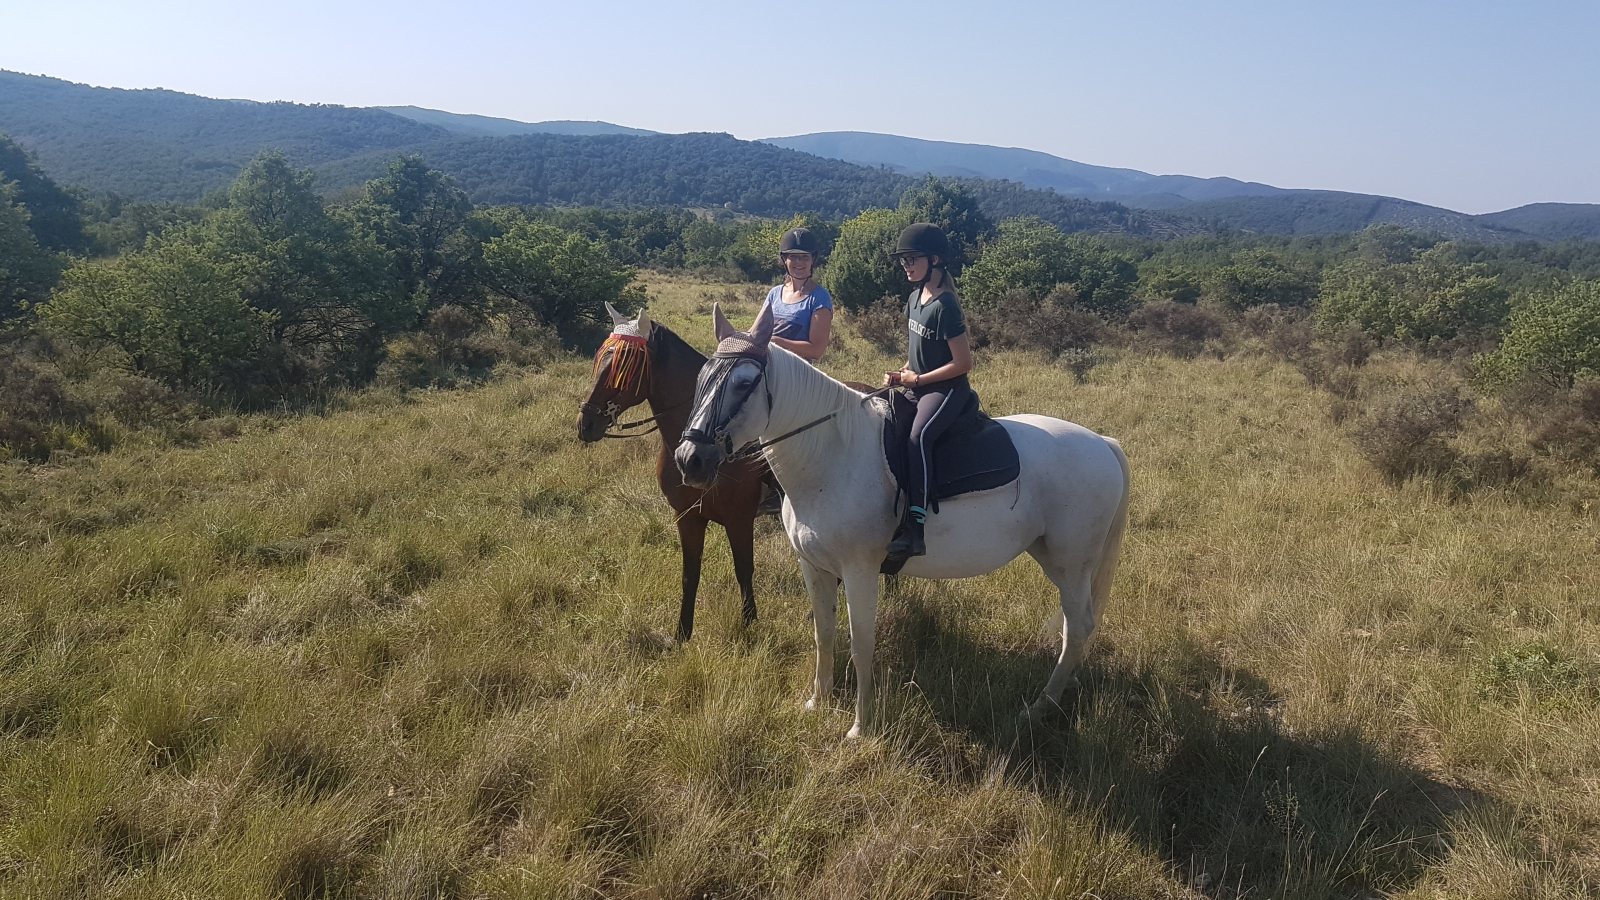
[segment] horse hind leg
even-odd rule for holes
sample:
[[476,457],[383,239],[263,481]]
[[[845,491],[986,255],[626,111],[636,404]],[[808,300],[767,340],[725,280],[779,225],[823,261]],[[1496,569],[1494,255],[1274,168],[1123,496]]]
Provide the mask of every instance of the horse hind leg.
[[1037,722],[1053,711],[1060,709],[1062,697],[1067,688],[1077,686],[1076,671],[1086,654],[1089,642],[1097,624],[1097,611],[1092,586],[1090,566],[1063,567],[1052,563],[1044,554],[1035,552],[1035,556],[1060,594],[1062,648],[1058,660],[1040,696],[1023,714],[1023,718]]

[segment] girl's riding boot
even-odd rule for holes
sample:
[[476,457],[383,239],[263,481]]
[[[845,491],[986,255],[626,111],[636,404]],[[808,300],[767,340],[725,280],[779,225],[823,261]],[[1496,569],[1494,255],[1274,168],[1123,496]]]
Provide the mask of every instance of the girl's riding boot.
[[902,560],[925,555],[924,526],[925,512],[920,506],[909,506],[907,512],[888,547],[887,554],[888,559]]

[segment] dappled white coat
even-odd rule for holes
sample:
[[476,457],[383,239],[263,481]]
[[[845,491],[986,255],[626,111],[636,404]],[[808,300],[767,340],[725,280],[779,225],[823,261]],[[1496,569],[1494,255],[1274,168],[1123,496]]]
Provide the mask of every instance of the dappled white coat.
[[[780,347],[770,345],[764,379],[771,411],[759,388],[728,426],[735,447],[757,440],[769,441],[837,410],[836,418],[773,445],[763,451],[786,494],[782,522],[799,557],[814,609],[817,660],[811,709],[824,702],[832,690],[837,590],[842,579],[850,614],[851,654],[859,684],[853,737],[871,725],[874,689],[872,663],[879,568],[897,523],[894,480],[882,453],[882,429],[887,410],[884,400],[868,400]],[[994,571],[1025,551],[1032,555],[1059,589],[1063,624],[1063,649],[1047,686],[1026,714],[1037,717],[1057,705],[1085,651],[1109,592],[1126,522],[1129,485],[1128,463],[1118,443],[1077,425],[1045,416],[1021,415],[999,418],[1017,447],[1021,474],[1016,483],[939,502],[940,512],[927,517],[927,555],[911,559],[902,571],[906,576],[961,579]]]

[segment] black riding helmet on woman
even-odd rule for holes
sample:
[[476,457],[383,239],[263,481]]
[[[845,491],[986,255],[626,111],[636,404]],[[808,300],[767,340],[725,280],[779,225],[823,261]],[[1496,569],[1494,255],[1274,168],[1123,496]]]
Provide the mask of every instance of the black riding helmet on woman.
[[905,309],[908,321],[908,362],[899,372],[886,373],[885,384],[903,386],[917,406],[908,446],[909,473],[907,513],[888,548],[889,559],[904,559],[925,554],[925,507],[931,488],[931,455],[934,444],[964,407],[970,387],[967,376],[973,365],[964,318],[949,269],[951,247],[944,231],[932,223],[918,223],[903,229],[892,256],[915,287],[907,298]]
[[826,255],[820,239],[806,227],[787,230],[780,239],[780,260],[785,271],[785,281],[769,290],[766,301],[773,311],[776,323],[773,342],[815,364],[821,359],[829,344],[834,310],[831,295],[815,279],[815,269]]

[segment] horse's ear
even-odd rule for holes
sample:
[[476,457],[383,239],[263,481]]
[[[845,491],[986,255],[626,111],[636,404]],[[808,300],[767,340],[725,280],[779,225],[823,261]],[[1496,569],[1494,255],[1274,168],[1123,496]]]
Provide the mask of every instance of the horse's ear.
[[618,311],[609,301],[605,301],[604,304],[606,310],[612,319],[614,327],[627,324],[629,320]]
[[649,317],[646,309],[641,309],[637,321],[636,326],[641,336],[646,339],[649,339],[653,323]]
[[713,302],[713,315],[715,327],[715,337],[719,343],[726,338],[736,333],[736,330],[721,311],[720,304]]
[[770,303],[764,303],[749,333],[750,339],[756,346],[764,348],[770,343],[775,327],[775,318]]

